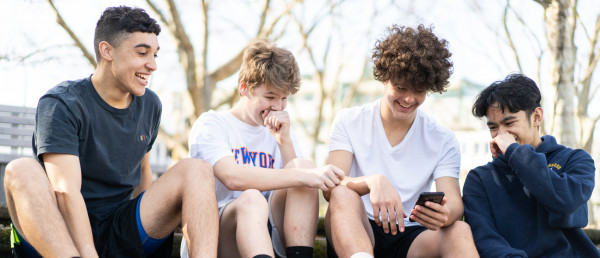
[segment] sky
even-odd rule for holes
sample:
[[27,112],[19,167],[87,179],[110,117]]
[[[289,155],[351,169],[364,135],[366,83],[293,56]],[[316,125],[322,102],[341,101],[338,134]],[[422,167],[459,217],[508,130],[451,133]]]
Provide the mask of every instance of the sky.
[[[73,45],[65,31],[56,24],[54,14],[45,0],[6,0],[0,11],[0,23],[6,36],[0,43],[0,56],[18,57],[29,56],[24,62],[0,60],[0,104],[35,106],[40,96],[51,87],[64,80],[82,78],[92,73],[93,69]],[[340,59],[352,64],[352,55],[363,57],[368,54],[376,38],[380,37],[387,26],[394,23],[413,26],[419,22],[434,26],[434,30],[439,36],[448,40],[453,53],[454,71],[453,78],[465,78],[484,84],[502,77],[502,72],[511,70],[501,62],[485,60],[501,60],[502,54],[492,52],[486,53],[484,46],[497,44],[492,33],[484,27],[481,19],[492,19],[500,14],[482,16],[471,11],[470,1],[437,1],[435,8],[427,4],[416,5],[406,1],[406,6],[381,11],[374,23],[367,22],[371,13],[365,10],[364,1],[346,1],[340,12],[343,18],[338,26],[343,27],[343,35],[338,37],[338,44],[352,52],[340,53]],[[231,17],[248,18],[250,25],[256,24],[256,14],[248,10],[256,7],[246,1],[220,0],[214,2],[213,24],[223,24],[214,35],[208,62],[213,69],[239,50],[244,37],[250,37],[255,27],[236,29]],[[111,0],[99,1],[60,0],[55,2],[63,17],[92,53],[93,30],[96,22],[104,8],[121,4],[146,8],[145,2],[137,0],[115,1]],[[159,37],[161,48],[158,61],[159,69],[153,76],[153,85],[169,85],[169,89],[182,90],[186,87],[175,78],[182,77],[173,43],[165,28]],[[185,23],[190,25],[187,32],[195,40],[199,40],[200,33],[197,26],[201,21],[194,11],[198,10],[190,0],[181,1],[180,8]],[[296,51],[302,73],[307,74],[314,70],[305,53],[301,53],[297,37],[285,35],[279,42],[284,46]],[[320,6],[319,1],[306,1],[308,6],[303,12],[308,16],[319,12],[309,6]],[[375,5],[384,6],[389,1],[374,1]],[[365,39],[365,32],[368,28],[373,32]],[[348,68],[347,77],[357,73]],[[318,35],[313,37],[314,41],[325,40]],[[226,84],[234,84],[236,80],[228,80]],[[329,33],[324,29],[320,34]],[[412,10],[414,14],[404,14]]]
[[[359,70],[362,59],[369,55],[375,41],[382,36],[386,28],[392,24],[411,26],[421,23],[433,27],[436,34],[449,42],[454,69],[451,81],[468,80],[484,86],[503,78],[508,74],[518,70],[514,57],[507,44],[502,24],[505,0],[474,1],[470,0],[437,1],[431,0],[412,1],[402,0],[391,6],[389,0],[364,1],[359,0],[345,0],[337,12],[335,21],[325,19],[308,42],[313,45],[319,69],[331,68],[343,62],[342,80],[352,81],[363,72]],[[4,35],[0,41],[0,104],[35,107],[39,98],[49,89],[62,81],[83,78],[93,73],[93,68],[83,56],[63,29],[56,24],[55,16],[46,0],[5,0],[0,11],[0,21]],[[256,30],[260,5],[258,1],[246,0],[211,0],[209,52],[208,61],[209,69],[214,69],[225,62],[242,48]],[[532,0],[510,1],[514,9],[521,14],[528,27],[523,27],[513,13],[509,12],[509,26],[518,47],[524,73],[536,80],[538,69],[546,71],[545,65],[539,68],[534,59],[540,48],[533,34],[541,41],[541,48],[545,47],[543,27],[543,9]],[[142,0],[105,0],[101,1],[55,0],[55,4],[66,21],[88,49],[93,53],[93,30],[98,19],[105,7],[120,5],[138,6],[147,9],[151,17],[158,18]],[[174,43],[166,28],[159,36],[161,48],[157,62],[159,69],[152,75],[150,87],[164,97],[173,92],[185,92],[185,86]],[[301,43],[296,26],[290,21],[285,28],[281,25],[275,29],[283,34],[277,44],[289,49],[295,54],[303,74],[310,75],[315,69]],[[178,4],[187,33],[196,46],[200,43],[202,18],[199,14],[198,1],[180,0]],[[302,8],[293,9],[305,26],[310,25],[310,18],[324,13],[326,0],[305,0]],[[593,0],[579,0],[581,22],[591,29],[598,11]],[[331,57],[328,64],[323,63],[320,58],[325,50],[325,41],[332,35]],[[584,35],[578,30],[578,45],[581,60],[585,60],[586,46]],[[233,89],[236,85],[236,75],[218,84],[219,89]],[[282,0],[271,0],[274,12],[280,9]],[[552,92],[548,92],[547,87],[541,87],[545,97],[551,99]],[[377,15],[371,20],[372,11],[377,10]],[[548,84],[543,76],[540,85]],[[596,114],[600,112],[600,107],[594,109]],[[333,23],[338,30],[331,29]],[[28,57],[22,61],[16,59]]]

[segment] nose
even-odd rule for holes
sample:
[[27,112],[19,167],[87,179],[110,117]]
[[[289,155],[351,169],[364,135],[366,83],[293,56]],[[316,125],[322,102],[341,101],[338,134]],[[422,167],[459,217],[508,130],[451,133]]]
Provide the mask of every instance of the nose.
[[156,59],[154,56],[152,56],[150,61],[146,64],[147,68],[151,70],[152,71],[153,71],[157,70],[157,66]]
[[284,106],[283,100],[274,100],[272,104],[271,105],[271,109],[275,111],[279,111],[283,110]]

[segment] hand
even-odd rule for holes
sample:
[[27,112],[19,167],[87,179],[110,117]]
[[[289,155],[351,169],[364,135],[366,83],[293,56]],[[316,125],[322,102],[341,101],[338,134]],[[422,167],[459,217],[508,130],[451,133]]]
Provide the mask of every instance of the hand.
[[312,176],[307,186],[314,188],[318,188],[325,192],[334,187],[340,184],[341,181],[344,177],[344,172],[340,169],[332,165],[325,165],[327,166],[316,168],[310,169],[306,172]]
[[410,218],[431,230],[437,230],[444,226],[449,221],[450,213],[449,208],[445,205],[447,201],[446,197],[443,197],[441,205],[430,201],[425,201],[425,207],[417,205],[411,210],[411,214]]
[[494,158],[498,158],[499,153],[500,154],[504,155],[507,149],[511,144],[516,143],[516,139],[515,138],[512,134],[505,132],[499,134],[490,141],[490,150]]
[[290,135],[290,119],[289,114],[285,111],[267,111],[262,114],[263,118],[263,125],[268,128],[270,132],[274,137],[278,144],[281,144],[283,139],[289,139]]
[[373,214],[376,224],[383,227],[385,233],[391,233],[395,236],[399,230],[399,232],[404,232],[404,218],[408,216],[404,212],[402,202],[400,197],[393,185],[388,180],[385,176],[381,176],[370,186],[370,199],[373,209]]

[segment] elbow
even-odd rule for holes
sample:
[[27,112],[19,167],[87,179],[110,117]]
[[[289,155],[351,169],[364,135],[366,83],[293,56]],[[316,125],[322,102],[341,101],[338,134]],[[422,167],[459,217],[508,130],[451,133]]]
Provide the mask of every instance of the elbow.
[[234,174],[229,174],[231,175],[226,176],[219,180],[228,188],[226,189],[228,189],[232,191],[243,191],[247,189],[247,186],[245,182],[238,176]]

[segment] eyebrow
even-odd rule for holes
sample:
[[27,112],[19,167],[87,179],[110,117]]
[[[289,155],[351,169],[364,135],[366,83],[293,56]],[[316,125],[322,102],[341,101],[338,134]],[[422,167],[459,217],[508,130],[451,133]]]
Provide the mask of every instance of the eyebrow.
[[[147,49],[151,49],[151,46],[150,45],[143,43],[139,43],[141,44],[137,44],[137,45],[133,47],[135,48],[142,47]],[[157,51],[160,50],[160,45],[158,48],[157,46]]]
[[[505,121],[516,119],[516,116],[512,115],[505,117],[500,121],[500,123],[507,122]],[[494,125],[497,123],[489,122],[488,120],[487,125]]]

